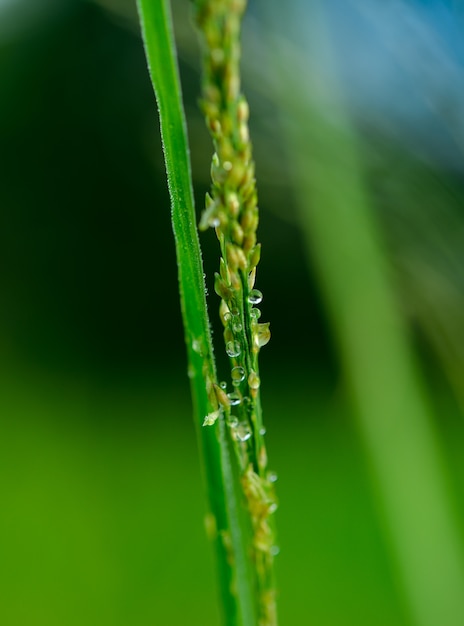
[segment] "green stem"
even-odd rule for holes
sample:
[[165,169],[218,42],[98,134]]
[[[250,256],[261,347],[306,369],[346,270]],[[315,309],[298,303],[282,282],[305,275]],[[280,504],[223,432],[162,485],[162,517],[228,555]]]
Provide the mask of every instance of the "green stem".
[[211,165],[212,186],[200,224],[202,228],[214,227],[221,247],[220,273],[216,274],[215,289],[221,300],[220,307],[228,356],[230,360],[232,382],[235,388],[232,401],[230,395],[220,399],[236,454],[243,492],[252,528],[252,539],[249,547],[256,580],[256,608],[259,626],[277,626],[273,565],[276,548],[273,514],[277,507],[273,485],[269,477],[261,409],[258,352],[270,339],[269,324],[258,323],[258,310],[253,305],[261,303],[262,293],[254,288],[261,247],[257,242],[258,210],[254,163],[248,125],[248,104],[241,91],[240,68],[240,44],[241,22],[247,0],[195,0],[195,15],[203,46],[203,92],[202,107],[215,150]]
[[216,546],[224,621],[227,626],[252,626],[256,624],[254,605],[254,579],[248,563],[247,539],[249,534],[240,516],[240,484],[237,470],[234,466],[224,422],[221,417],[213,427],[203,427],[204,418],[219,409],[215,394],[216,374],[206,305],[202,263],[196,225],[186,130],[169,5],[168,0],[137,0],[148,65],[158,105],[162,139],[172,207],[172,218],[179,272],[179,284],[195,416],[201,448],[211,514],[207,515],[208,525]]

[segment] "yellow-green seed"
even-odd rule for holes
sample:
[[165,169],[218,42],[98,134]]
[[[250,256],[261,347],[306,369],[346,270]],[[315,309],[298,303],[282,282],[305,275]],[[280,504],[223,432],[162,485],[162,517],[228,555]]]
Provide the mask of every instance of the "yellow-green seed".
[[251,251],[250,249],[249,258],[249,266],[253,268],[256,268],[260,260],[261,252],[261,244],[257,244]]
[[241,227],[238,223],[239,222],[233,222],[231,229],[232,238],[234,242],[238,245],[241,245],[243,241],[244,235],[243,229]]

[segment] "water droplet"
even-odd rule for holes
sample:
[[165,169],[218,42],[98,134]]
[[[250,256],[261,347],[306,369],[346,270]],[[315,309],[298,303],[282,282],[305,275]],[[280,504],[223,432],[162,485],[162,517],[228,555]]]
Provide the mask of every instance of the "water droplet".
[[272,556],[276,556],[280,553],[280,549],[279,546],[275,545],[270,547],[270,552]]
[[224,161],[223,166],[223,167],[225,171],[229,172],[231,171],[233,166],[231,162],[229,161]]
[[231,373],[232,383],[234,386],[238,386],[245,378],[245,371],[243,367],[239,366],[232,368]]
[[238,317],[240,313],[239,309],[236,307],[235,307],[230,310],[232,316],[234,317]]
[[238,426],[239,422],[238,418],[236,416],[232,415],[230,415],[227,420],[227,424],[232,428],[236,428]]
[[250,312],[251,317],[255,320],[258,320],[261,316],[261,310],[257,308],[252,308]]
[[208,225],[213,228],[215,228],[219,227],[221,223],[219,217],[217,216],[212,216],[208,221]]
[[256,289],[252,289],[249,293],[248,298],[249,303],[254,304],[259,304],[262,302],[263,298],[262,292]]
[[239,405],[241,402],[241,398],[239,394],[235,392],[230,392],[232,393],[227,394],[229,399],[230,405],[233,406]]
[[235,436],[238,441],[245,442],[251,438],[252,434],[249,424],[247,422],[243,421],[238,424],[236,428]]
[[230,311],[226,311],[223,316],[223,319],[226,323],[230,321],[232,317],[231,313]]
[[253,371],[249,374],[248,379],[248,383],[249,387],[253,390],[257,390],[259,388],[260,384],[260,379],[256,372]]
[[189,363],[187,372],[189,378],[192,379],[195,377],[196,373],[195,368],[190,364]]
[[271,503],[268,508],[269,513],[272,514],[276,512],[278,507],[279,506],[275,503]]
[[232,328],[234,332],[238,333],[242,331],[242,325],[240,321],[241,320],[235,319],[232,322]]
[[272,471],[270,471],[267,476],[268,481],[272,483],[274,483],[278,480],[278,476],[276,472]]
[[264,436],[266,433],[267,432],[265,427],[261,427],[263,428],[260,428],[259,433],[261,436]]
[[229,341],[226,345],[226,351],[229,357],[230,357],[234,358],[239,356],[241,352],[241,348],[239,343],[236,341]]
[[219,387],[224,390],[227,388],[227,382],[223,381],[219,383]]

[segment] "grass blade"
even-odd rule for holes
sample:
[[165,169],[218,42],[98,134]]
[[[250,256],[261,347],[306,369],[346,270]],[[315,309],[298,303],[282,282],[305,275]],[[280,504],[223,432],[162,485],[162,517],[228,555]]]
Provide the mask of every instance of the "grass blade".
[[195,217],[186,129],[171,21],[169,0],[139,0],[138,6],[149,69],[158,105],[164,153],[172,206],[172,220],[179,271],[179,284],[191,383],[198,431],[201,444],[205,475],[211,512],[206,519],[215,543],[219,569],[220,588],[225,622],[228,626],[253,626],[256,622],[254,583],[249,561],[247,543],[249,533],[240,516],[240,485],[224,422],[220,418],[212,428],[202,428],[206,416],[217,415],[219,406],[215,391],[217,383],[206,304],[202,264]]

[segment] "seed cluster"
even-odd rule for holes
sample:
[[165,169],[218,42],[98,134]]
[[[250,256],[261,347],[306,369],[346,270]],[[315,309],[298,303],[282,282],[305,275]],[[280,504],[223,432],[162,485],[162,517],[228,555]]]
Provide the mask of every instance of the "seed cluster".
[[254,164],[248,125],[249,107],[240,90],[240,27],[247,0],[196,0],[196,21],[203,36],[203,85],[201,105],[212,137],[215,151],[211,167],[212,189],[206,196],[205,206],[200,223],[200,229],[214,228],[221,247],[220,269],[215,275],[215,290],[221,299],[220,317],[223,324],[226,352],[230,360],[232,391],[227,393],[227,384],[207,381],[212,411],[205,417],[204,426],[212,425],[219,419],[225,419],[234,444],[241,473],[241,481],[253,527],[253,551],[258,579],[260,603],[259,626],[275,626],[276,622],[272,568],[272,562],[277,550],[271,517],[277,507],[274,491],[275,475],[268,472],[259,390],[258,352],[270,339],[269,323],[260,323],[262,294],[255,287],[256,269],[260,259],[261,247],[257,241],[258,211]]

